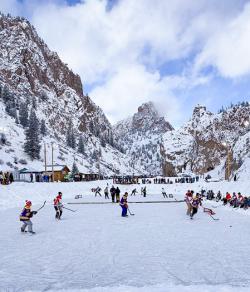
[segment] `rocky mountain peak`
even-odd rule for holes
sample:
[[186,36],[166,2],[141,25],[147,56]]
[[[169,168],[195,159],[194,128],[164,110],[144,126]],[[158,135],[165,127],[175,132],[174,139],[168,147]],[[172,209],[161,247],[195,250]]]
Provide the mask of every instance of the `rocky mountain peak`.
[[197,104],[199,105],[196,105],[193,111],[193,116],[192,114],[193,119],[197,118],[201,118],[205,116],[212,116],[213,114],[211,112],[207,111],[207,110],[206,106],[201,105]]
[[43,90],[53,92],[59,97],[66,91],[68,86],[69,87],[74,90],[79,97],[83,96],[83,90],[80,77],[72,72],[60,59],[56,53],[51,51],[44,42],[38,35],[34,27],[28,21],[23,18],[6,16],[2,14],[0,16],[0,69],[2,81],[8,84],[19,92],[40,95],[42,94]]
[[137,113],[135,113],[132,119],[132,128],[138,131],[146,131],[150,130],[154,132],[165,132],[171,130],[173,130],[173,127],[166,121],[164,117],[160,117],[159,113],[156,108],[153,102],[148,102],[143,104],[138,108],[138,109]]

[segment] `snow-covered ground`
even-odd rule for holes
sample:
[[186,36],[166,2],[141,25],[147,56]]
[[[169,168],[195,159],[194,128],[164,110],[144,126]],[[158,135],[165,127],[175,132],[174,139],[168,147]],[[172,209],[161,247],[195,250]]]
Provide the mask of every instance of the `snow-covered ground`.
[[[220,220],[214,221],[200,209],[192,222],[185,214],[185,203],[139,204],[130,204],[130,210],[136,214],[127,218],[121,218],[121,210],[118,204],[80,205],[67,205],[66,202],[103,202],[104,198],[94,197],[90,189],[98,185],[104,188],[108,181],[82,183],[17,183],[7,186],[0,186],[1,243],[0,256],[0,291],[60,291],[123,292],[210,291],[250,291],[250,262],[249,258],[250,248],[249,217],[250,211],[234,210],[228,207],[223,207],[218,203],[204,202],[204,206],[210,207],[217,204],[216,215]],[[250,189],[249,182],[230,182],[165,185],[166,192],[174,194],[175,199],[183,199],[183,195],[188,188],[199,192],[202,186],[206,189],[246,193]],[[26,199],[32,200],[34,210],[38,208],[43,201],[47,200],[46,206],[32,219],[37,235],[20,234],[21,222],[18,221],[18,216]],[[62,191],[65,206],[78,211],[74,213],[64,209],[62,221],[55,221],[52,200],[58,191]],[[161,193],[162,185],[147,185],[148,195],[146,199],[138,195],[134,197],[129,196],[129,201],[147,201],[163,200]],[[135,186],[121,186],[122,193],[132,190]],[[74,196],[81,194],[84,198],[76,200]],[[113,182],[108,180],[110,187]]]

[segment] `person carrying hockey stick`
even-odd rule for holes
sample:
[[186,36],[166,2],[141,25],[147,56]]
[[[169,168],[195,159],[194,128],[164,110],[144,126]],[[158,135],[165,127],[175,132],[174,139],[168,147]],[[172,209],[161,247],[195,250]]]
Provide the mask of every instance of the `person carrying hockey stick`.
[[185,193],[185,197],[184,201],[186,202],[187,208],[186,215],[190,216],[192,208],[191,202],[193,194],[193,191],[188,190],[186,194]]
[[21,232],[26,232],[25,230],[28,225],[28,232],[31,234],[35,234],[32,227],[33,225],[30,219],[30,218],[34,217],[32,216],[38,213],[35,211],[31,211],[32,202],[27,200],[26,201],[25,205],[20,215],[20,221],[24,223],[23,224],[21,228]]
[[128,207],[127,199],[128,195],[128,194],[126,191],[125,193],[122,197],[121,202],[120,200],[120,205],[122,209],[122,213],[121,216],[124,217],[128,217],[127,213]]
[[101,188],[98,186],[95,190],[95,196],[96,198],[97,194],[101,197],[102,197],[101,192],[100,194]]
[[193,219],[193,216],[198,212],[199,204],[200,206],[202,205],[201,201],[199,197],[199,194],[195,194],[197,195],[194,195],[190,203],[191,203],[191,207],[192,207],[190,215],[190,219]]
[[136,188],[132,190],[131,195],[131,196],[134,195],[135,196],[137,192]]
[[58,194],[54,200],[54,208],[56,212],[55,217],[56,219],[60,220],[62,215],[62,211],[63,205],[61,201],[62,199],[62,193],[60,192],[58,192]]
[[164,188],[162,188],[162,194],[164,198],[168,198],[168,197]]

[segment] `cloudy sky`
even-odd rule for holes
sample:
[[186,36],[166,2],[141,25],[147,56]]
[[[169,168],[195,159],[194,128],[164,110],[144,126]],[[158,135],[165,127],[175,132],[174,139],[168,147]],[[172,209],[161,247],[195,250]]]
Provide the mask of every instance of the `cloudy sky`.
[[36,28],[38,32],[52,50],[57,51],[62,59],[77,73],[81,76],[85,92],[101,107],[113,123],[134,113],[139,105],[147,101],[154,101],[160,110],[173,125],[177,127],[190,118],[194,106],[199,103],[206,105],[209,110],[216,112],[220,109],[222,105],[226,106],[233,102],[250,100],[250,1],[239,0],[86,0],[0,0],[0,10],[4,12],[27,17]]

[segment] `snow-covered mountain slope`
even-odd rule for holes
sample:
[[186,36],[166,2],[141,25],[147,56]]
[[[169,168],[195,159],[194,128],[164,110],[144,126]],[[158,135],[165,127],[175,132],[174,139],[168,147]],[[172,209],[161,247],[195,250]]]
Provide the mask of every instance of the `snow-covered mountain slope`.
[[[96,171],[96,166],[100,150],[102,154],[100,159],[103,174],[118,173],[126,173],[135,171],[128,164],[129,159],[116,148],[111,125],[103,112],[88,96],[83,94],[82,84],[79,76],[74,74],[60,59],[55,52],[51,52],[45,43],[39,38],[34,27],[26,20],[22,18],[15,18],[0,14],[0,98],[1,126],[11,146],[2,145],[0,150],[2,159],[4,163],[0,168],[13,168],[7,162],[13,163],[14,156],[28,160],[29,165],[43,164],[43,160],[30,162],[23,152],[24,136],[24,128],[17,124],[20,112],[20,105],[25,104],[29,111],[35,105],[36,114],[40,121],[44,120],[49,134],[43,138],[43,142],[49,143],[53,141],[60,146],[61,152],[55,158],[55,163],[71,165],[74,159],[79,159],[79,167],[83,166],[84,170]],[[66,146],[66,134],[71,122],[76,140],[81,136],[83,137],[85,153],[80,158],[76,151],[68,147],[64,150]],[[12,119],[5,113],[4,109],[9,101],[9,96],[13,96],[14,102],[11,106],[16,109]],[[15,165],[18,169],[22,166],[15,159]]]
[[166,174],[173,172],[180,172],[182,171],[198,173],[204,173],[213,169],[220,165],[220,171],[225,167],[225,162],[229,149],[232,154],[230,164],[231,169],[236,172],[240,168],[249,152],[249,128],[250,106],[247,104],[234,106],[223,112],[218,114],[214,114],[206,110],[205,106],[198,106],[194,109],[192,117],[188,123],[176,131],[168,132],[163,136],[164,142]]
[[152,102],[148,102],[139,107],[137,112],[131,117],[118,123],[113,127],[116,137],[118,137],[118,141],[125,153],[131,157],[131,166],[142,169],[144,174],[162,175],[162,156],[161,152],[162,142],[162,135],[167,132],[173,130],[173,128],[164,118],[160,116],[157,110]]
[[[87,173],[91,172],[94,173],[99,173],[99,161],[100,163],[100,173],[103,175],[110,175],[114,173],[123,174],[135,171],[129,167],[129,161],[126,156],[106,143],[105,147],[99,147],[97,153],[94,147],[91,149],[91,143],[97,147],[101,144],[96,137],[91,137],[91,142],[86,141],[85,146],[85,154],[80,154],[75,150],[65,145],[65,143],[61,142],[50,135],[43,139],[41,153],[41,159],[37,160],[31,160],[23,150],[23,146],[25,138],[24,130],[22,126],[15,123],[13,118],[6,114],[4,107],[0,102],[0,118],[1,122],[0,133],[0,169],[6,171],[25,168],[24,167],[32,168],[38,170],[44,170],[44,145],[46,145],[47,154],[46,156],[48,165],[52,165],[52,144],[53,142],[54,154],[54,163],[63,165],[66,164],[71,168],[75,160],[80,172]],[[96,156],[100,154],[100,159]],[[2,141],[2,137],[4,137],[4,141]]]

